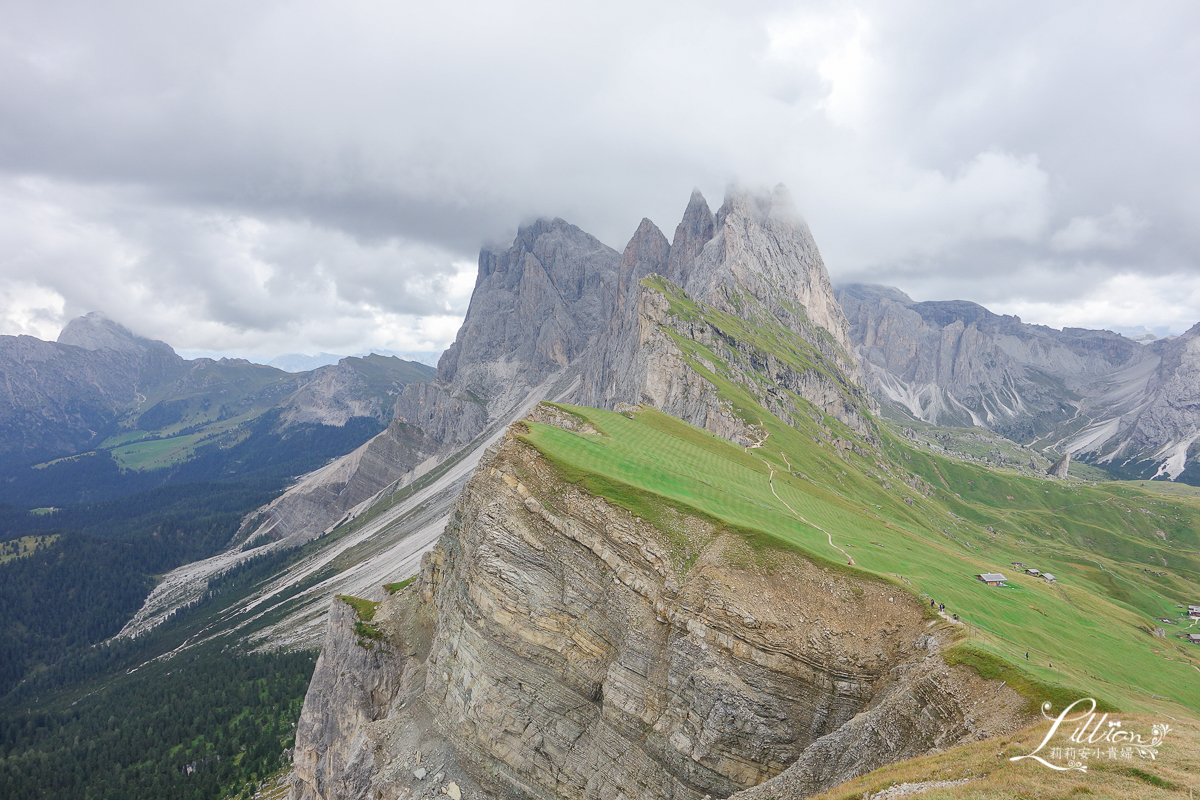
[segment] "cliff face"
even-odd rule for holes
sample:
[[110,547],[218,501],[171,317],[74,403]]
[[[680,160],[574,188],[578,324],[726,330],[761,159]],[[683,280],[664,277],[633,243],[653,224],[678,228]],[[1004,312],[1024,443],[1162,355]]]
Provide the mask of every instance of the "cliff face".
[[[743,314],[746,296],[755,300],[773,315],[793,323],[794,328],[815,326],[831,337],[843,353],[844,367],[851,378],[858,378],[846,317],[836,300],[825,266],[809,229],[793,205],[785,187],[779,185],[769,194],[731,190],[715,218],[713,235],[696,254],[689,265],[686,254],[674,265],[679,272],[668,276],[691,297],[728,313]],[[700,240],[688,232],[687,241],[694,246]]]
[[1153,372],[1149,372],[1144,389],[1133,396],[1138,403],[1114,420],[1100,418],[1076,437],[1077,449],[1099,453],[1101,463],[1120,463],[1124,460],[1140,459],[1149,462],[1148,467],[1154,470],[1153,477],[1183,478],[1194,484],[1200,483],[1200,458],[1194,446],[1200,435],[1200,322],[1183,335],[1173,340],[1156,342],[1148,347],[1149,355],[1156,356]]
[[[463,493],[438,548],[426,557],[419,583],[384,602],[377,617],[385,637],[366,651],[353,640],[350,612],[337,610],[298,728],[293,798],[432,797],[451,781],[468,796],[564,798],[802,797],[881,764],[1011,727],[1019,721],[1024,699],[943,662],[937,652],[950,638],[949,625],[929,623],[916,600],[888,583],[819,566],[793,553],[754,553],[743,540],[684,513],[671,520],[672,535],[563,481],[538,452],[510,434],[487,456]],[[570,429],[579,422],[551,408],[539,407],[534,419]],[[435,620],[427,650],[415,620]],[[971,705],[990,691],[986,717]]]
[[281,419],[285,425],[309,423],[343,427],[353,417],[371,417],[386,425],[393,419],[396,397],[408,383],[430,380],[433,371],[426,365],[371,353],[368,357],[349,357],[341,359],[337,364],[320,367],[297,377],[295,390],[283,403]]
[[483,250],[480,257],[479,275],[468,314],[454,344],[443,355],[435,382],[408,386],[397,402],[397,417],[417,427],[433,441],[462,446],[491,422],[503,417],[544,380],[570,370],[582,376],[580,387],[567,395],[571,401],[601,407],[650,401],[673,414],[687,405],[692,412],[678,414],[692,421],[718,412],[693,395],[683,399],[654,387],[680,374],[666,342],[654,340],[649,329],[664,322],[644,296],[643,278],[663,274],[691,300],[745,319],[780,325],[802,337],[853,385],[860,378],[846,320],[837,303],[813,237],[781,186],[769,194],[731,189],[715,216],[700,193],[694,193],[670,244],[654,224],[644,219],[621,256],[563,220],[540,221],[522,229],[508,251]]
[[1022,424],[1041,413],[1053,417],[1099,376],[1109,375],[1144,360],[1148,353],[1138,344],[1109,331],[1057,330],[1023,323],[1018,317],[996,315],[979,305],[963,301],[916,303],[894,288],[854,285],[842,288],[837,295],[851,322],[851,335],[863,361],[870,387],[881,399],[903,407],[915,417],[940,424],[980,425],[1022,438]]

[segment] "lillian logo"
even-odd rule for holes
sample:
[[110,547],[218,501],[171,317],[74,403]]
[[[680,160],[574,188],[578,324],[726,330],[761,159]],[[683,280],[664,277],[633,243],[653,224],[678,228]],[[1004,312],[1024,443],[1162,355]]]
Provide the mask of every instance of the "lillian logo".
[[[1166,724],[1154,724],[1150,736],[1124,729],[1120,720],[1109,720],[1107,713],[1097,717],[1095,699],[1083,698],[1069,705],[1056,718],[1048,714],[1052,707],[1048,701],[1042,705],[1042,714],[1048,719],[1053,720],[1053,724],[1043,740],[1032,753],[1010,758],[1010,761],[1033,760],[1052,769],[1061,771],[1072,770],[1087,772],[1087,760],[1120,759],[1131,760],[1135,754],[1142,759],[1156,760],[1157,750],[1171,728]],[[1064,726],[1072,731],[1063,744],[1050,744]],[[1086,710],[1080,710],[1086,704]]]

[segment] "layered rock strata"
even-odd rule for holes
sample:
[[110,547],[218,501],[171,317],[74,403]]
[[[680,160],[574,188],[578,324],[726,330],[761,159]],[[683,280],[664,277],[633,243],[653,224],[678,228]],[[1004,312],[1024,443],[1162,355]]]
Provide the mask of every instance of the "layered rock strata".
[[[383,602],[376,617],[383,639],[355,642],[349,612],[338,610],[297,730],[295,800],[436,796],[450,780],[474,798],[725,798],[756,787],[783,789],[746,797],[802,797],[892,760],[1009,729],[1022,719],[1023,697],[944,663],[937,652],[954,636],[945,622],[927,619],[919,602],[892,583],[814,563],[794,552],[754,551],[743,540],[681,512],[659,528],[565,482],[538,452],[521,441],[519,425],[485,459],[458,501],[447,533],[424,563],[419,583]],[[567,427],[577,423],[543,406],[534,419]]]

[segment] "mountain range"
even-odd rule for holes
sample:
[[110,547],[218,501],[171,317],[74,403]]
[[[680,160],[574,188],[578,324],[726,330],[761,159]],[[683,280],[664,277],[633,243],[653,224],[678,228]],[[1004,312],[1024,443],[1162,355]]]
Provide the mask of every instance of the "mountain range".
[[164,342],[145,339],[94,311],[67,323],[55,343],[26,336],[0,336],[0,369],[6,394],[0,411],[0,466],[21,465],[78,455],[92,448],[108,448],[118,440],[124,445],[153,434],[159,437],[177,435],[179,430],[209,434],[222,422],[244,423],[270,410],[278,412],[280,428],[306,423],[342,426],[353,417],[367,417],[385,423],[390,419],[395,395],[407,382],[428,378],[431,370],[419,364],[377,355],[342,359],[339,363],[296,375],[235,358],[185,360]]
[[[1136,370],[1179,373],[1170,343],[1145,346],[1111,333],[1043,330],[966,303],[916,304],[893,290],[851,286],[836,297],[814,241],[782,189],[764,193],[732,191],[716,213],[695,193],[670,241],[646,219],[620,255],[561,219],[524,226],[508,251],[484,250],[470,310],[434,381],[404,388],[392,424],[334,479],[300,486],[278,500],[257,528],[302,540],[345,533],[348,553],[386,539],[354,568],[326,576],[255,641],[297,645],[320,631],[329,594],[336,598],[297,732],[292,798],[450,796],[598,798],[805,797],[897,759],[1016,731],[1041,701],[1086,691],[1120,704],[1140,703],[1087,665],[1096,648],[1117,647],[1174,678],[1139,685],[1179,700],[1194,663],[1180,644],[1170,668],[1161,666],[1147,622],[1186,592],[1197,564],[1193,506],[1051,481],[1040,466],[1003,472],[950,459],[876,420],[881,407],[908,424],[974,424],[1040,444],[1017,425],[1084,431],[1100,415],[1067,403],[1104,397],[1113,413],[1147,413],[1095,388]],[[1014,606],[973,576],[1034,559],[1059,580],[1013,580],[1022,599]],[[317,519],[291,509],[336,495],[333,514]],[[1050,668],[1023,664],[1014,648],[1052,654]],[[928,612],[930,598],[949,603],[961,616]],[[1150,573],[1169,583],[1123,592]],[[1144,396],[1166,394],[1148,379],[1137,385]],[[1084,607],[1108,625],[1083,623]]]
[[871,390],[897,419],[918,420],[939,425],[984,427],[1039,449],[1075,456],[1124,479],[1168,479],[1200,484],[1197,441],[1200,428],[1200,323],[1179,337],[1159,339],[1143,344],[1110,331],[1067,328],[1060,330],[1022,322],[1018,317],[998,315],[967,301],[915,302],[897,289],[856,284],[840,289],[837,297],[852,322],[851,332]]
[[[128,355],[131,387],[99,428],[64,409],[48,429],[76,431],[61,451],[122,453],[118,430],[135,431],[143,447],[236,419],[210,414],[217,397],[283,446],[291,435],[372,419],[376,430],[223,526],[227,545],[163,573],[105,649],[115,685],[321,647],[293,734],[246,746],[244,760],[290,748],[273,790],[299,800],[347,798],[802,798],[896,762],[1020,735],[1042,708],[1091,695],[1105,708],[1191,720],[1200,698],[1180,613],[1200,579],[1200,505],[1179,482],[1191,479],[1193,332],[1143,344],[1111,332],[1044,329],[961,301],[920,303],[884,286],[833,287],[812,234],[782,187],[763,192],[732,188],[716,212],[694,192],[670,238],[645,219],[620,253],[560,218],[522,225],[510,247],[484,247],[467,318],[434,372],[368,378],[373,357],[297,377],[243,362],[189,362],[221,387],[158,428],[155,408],[192,397],[153,376],[179,369],[158,343],[88,348],[60,341],[61,359]],[[162,755],[176,794],[206,775],[230,796],[268,791],[262,775],[216,759],[222,738],[200,726]],[[11,696],[27,703],[66,673],[61,666],[28,676]],[[1175,786],[1178,759],[1165,753],[1149,778]],[[1171,495],[1106,479],[1150,476]],[[80,689],[53,695],[69,721]],[[993,587],[976,576],[1004,571],[1006,586]],[[212,427],[224,454],[240,446]],[[81,329],[113,330],[93,317]]]

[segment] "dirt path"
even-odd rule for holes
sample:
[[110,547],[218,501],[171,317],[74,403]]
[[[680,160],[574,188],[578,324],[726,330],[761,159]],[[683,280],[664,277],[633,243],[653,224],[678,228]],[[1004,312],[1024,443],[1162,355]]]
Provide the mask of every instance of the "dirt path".
[[819,526],[816,525],[800,514],[778,495],[773,485],[773,480],[774,470],[770,463],[764,458],[763,463],[768,466],[769,472],[769,486],[773,494],[779,502],[783,504],[797,519],[819,531],[826,533],[830,546],[844,555],[848,560],[848,564],[854,566],[854,561],[851,555],[846,551],[835,544],[830,533]]

